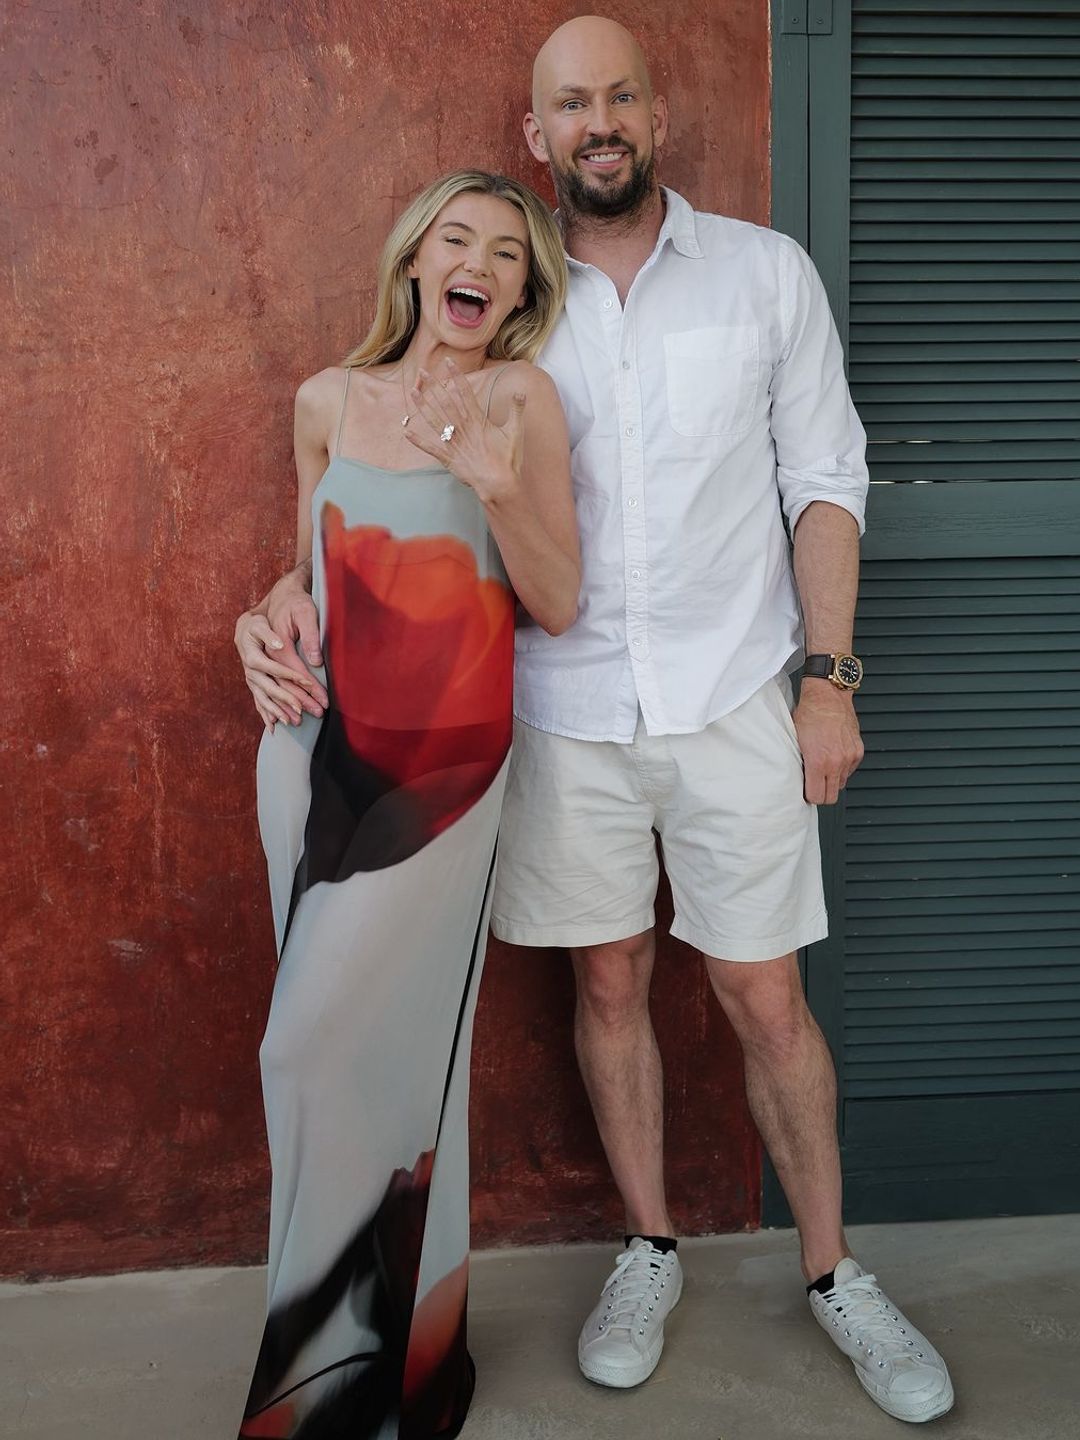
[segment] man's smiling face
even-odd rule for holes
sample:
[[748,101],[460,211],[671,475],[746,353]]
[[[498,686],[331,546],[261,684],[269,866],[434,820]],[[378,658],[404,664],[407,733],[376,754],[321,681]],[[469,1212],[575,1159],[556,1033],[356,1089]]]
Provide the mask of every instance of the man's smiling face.
[[583,17],[559,28],[540,51],[534,70],[533,110],[525,119],[525,134],[534,157],[549,162],[560,205],[571,212],[607,217],[627,214],[636,210],[655,187],[655,148],[666,134],[667,114],[664,99],[653,96],[643,57],[635,41],[620,25],[594,17]]

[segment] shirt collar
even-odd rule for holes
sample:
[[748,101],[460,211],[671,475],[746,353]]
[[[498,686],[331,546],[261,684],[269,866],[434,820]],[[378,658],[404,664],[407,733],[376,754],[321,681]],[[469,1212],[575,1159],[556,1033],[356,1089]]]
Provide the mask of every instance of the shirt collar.
[[703,258],[704,253],[697,236],[694,210],[687,200],[670,188],[662,187],[666,202],[666,215],[658,239],[658,250],[669,237],[677,252],[689,258]]
[[[658,255],[669,238],[677,252],[689,258],[703,258],[704,253],[697,237],[695,214],[693,208],[685,198],[668,187],[660,187],[665,200],[665,214],[653,253]],[[570,267],[590,268],[567,254],[567,262]]]

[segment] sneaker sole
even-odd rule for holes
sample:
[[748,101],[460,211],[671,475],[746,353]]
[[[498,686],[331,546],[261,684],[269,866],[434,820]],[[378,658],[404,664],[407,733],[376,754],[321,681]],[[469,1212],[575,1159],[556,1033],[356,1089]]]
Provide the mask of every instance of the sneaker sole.
[[861,1371],[855,1366],[857,1377],[864,1390],[879,1407],[893,1418],[910,1423],[925,1423],[941,1417],[952,1409],[954,1402],[954,1390],[950,1380],[941,1396],[926,1402],[919,1409],[905,1411],[888,1403],[886,1398],[879,1396],[864,1380]]
[[[655,1370],[664,1349],[664,1331],[662,1326],[638,1364],[633,1366],[612,1366],[600,1361],[589,1360],[583,1352],[583,1348],[579,1341],[578,1354],[579,1367],[584,1377],[594,1383],[613,1388],[633,1388],[648,1379]],[[682,1288],[682,1279],[680,1274],[677,1292],[665,1318],[665,1323],[681,1298]]]

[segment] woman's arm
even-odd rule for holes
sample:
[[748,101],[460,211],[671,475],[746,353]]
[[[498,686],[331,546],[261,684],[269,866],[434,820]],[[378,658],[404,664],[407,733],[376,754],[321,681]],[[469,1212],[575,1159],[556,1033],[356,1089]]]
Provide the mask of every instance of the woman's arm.
[[299,640],[309,665],[321,665],[317,613],[310,596],[312,533],[311,498],[327,463],[329,433],[333,421],[335,393],[340,394],[341,370],[329,369],[305,381],[298,390],[294,408],[294,456],[298,480],[296,566],[274,586],[258,604],[238,618],[233,636],[258,713],[271,732],[276,722],[298,724],[304,711],[320,716],[329,698],[297,652],[295,642]]
[[[485,417],[468,381],[447,361],[447,380],[436,383],[427,376],[412,394],[418,413],[405,429],[411,442],[449,467],[454,475],[478,494],[516,595],[529,613],[549,634],[563,633],[576,619],[581,576],[578,532],[570,480],[570,458],[566,422],[554,383],[541,369],[518,361],[494,382],[498,387],[490,419]],[[448,422],[456,427],[449,445],[437,437]]]
[[294,457],[298,480],[296,562],[298,567],[310,563],[312,552],[312,531],[311,502],[316,488],[329,463],[330,432],[334,425],[342,391],[344,373],[340,367],[331,367],[305,380],[297,390],[294,407]]

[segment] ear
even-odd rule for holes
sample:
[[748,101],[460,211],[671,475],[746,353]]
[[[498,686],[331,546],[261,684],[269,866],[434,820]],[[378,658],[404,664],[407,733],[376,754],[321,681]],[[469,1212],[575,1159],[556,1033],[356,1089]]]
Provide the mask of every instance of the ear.
[[515,308],[524,309],[528,302],[527,290],[523,289],[519,297],[515,303]]
[[524,118],[523,129],[526,141],[529,149],[534,158],[543,163],[549,163],[549,156],[543,131],[538,117],[530,111]]
[[668,108],[666,98],[661,96],[655,96],[652,105],[652,124],[654,145],[658,147],[663,144],[667,134],[669,121]]
[[406,270],[406,277],[411,280],[415,280],[419,278],[419,272],[415,255],[409,263]]

